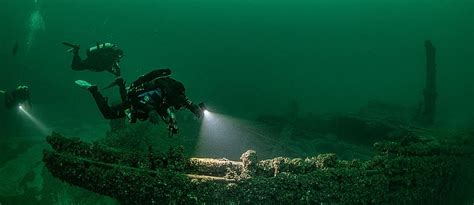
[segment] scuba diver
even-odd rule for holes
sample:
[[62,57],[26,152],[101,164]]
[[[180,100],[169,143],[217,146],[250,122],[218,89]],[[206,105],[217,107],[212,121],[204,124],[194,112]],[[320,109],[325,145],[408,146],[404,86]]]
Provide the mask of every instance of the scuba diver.
[[32,107],[32,105],[30,97],[30,91],[29,87],[24,85],[20,85],[15,89],[11,91],[6,91],[0,90],[0,94],[4,94],[5,96],[5,106],[9,109],[15,108],[16,107],[23,106],[28,105],[26,106]]
[[89,91],[92,95],[100,111],[106,119],[115,119],[127,117],[130,123],[135,123],[137,119],[143,121],[149,119],[152,112],[156,112],[168,126],[171,136],[179,131],[176,122],[175,112],[182,108],[186,108],[192,112],[197,118],[202,118],[204,109],[204,103],[197,105],[191,102],[185,94],[185,88],[183,84],[170,77],[171,72],[170,69],[158,69],[140,77],[136,80],[126,89],[125,82],[121,77],[117,78],[113,83],[103,89],[106,89],[116,85],[118,86],[122,102],[120,104],[109,106],[108,101],[99,91],[97,86],[82,80],[75,81],[79,86]]
[[87,57],[86,59],[82,60],[79,53],[80,46],[65,42],[63,44],[72,48],[67,51],[73,53],[73,57],[71,67],[74,70],[89,70],[97,72],[107,71],[113,74],[118,77],[121,73],[119,62],[123,55],[123,51],[117,46],[113,44],[109,43],[98,44],[95,46],[90,48],[86,51]]

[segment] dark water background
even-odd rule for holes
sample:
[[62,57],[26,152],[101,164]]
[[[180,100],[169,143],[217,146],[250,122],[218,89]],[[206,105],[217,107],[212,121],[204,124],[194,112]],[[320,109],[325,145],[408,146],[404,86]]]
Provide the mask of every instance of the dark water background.
[[[474,2],[469,0],[409,1],[390,0],[376,1],[267,1],[263,0],[243,1],[183,1],[106,1],[40,0],[37,5],[32,1],[13,1],[5,0],[0,3],[2,28],[0,35],[0,80],[2,88],[11,89],[20,82],[32,86],[33,98],[38,109],[47,114],[40,116],[48,121],[75,120],[92,122],[99,121],[100,116],[91,99],[73,84],[73,80],[86,79],[104,86],[114,78],[107,73],[74,72],[69,68],[71,56],[59,42],[66,41],[81,44],[84,49],[98,42],[112,42],[121,46],[126,53],[122,63],[124,77],[129,81],[156,67],[170,67],[174,72],[174,76],[187,86],[189,96],[197,101],[205,101],[217,110],[232,115],[251,117],[257,113],[280,112],[294,98],[306,112],[354,111],[371,99],[376,99],[409,105],[416,104],[420,99],[424,81],[424,40],[431,39],[438,50],[439,88],[439,111],[442,118],[451,120],[472,118],[474,97]],[[27,54],[25,48],[29,15],[38,8],[44,19],[45,30],[38,32]],[[20,46],[17,56],[11,56],[11,50],[17,40]],[[1,122],[9,119],[2,113]]]
[[[195,101],[204,101],[213,109],[230,116],[252,119],[263,113],[286,113],[291,102],[296,101],[304,113],[348,112],[356,111],[372,99],[410,106],[415,105],[421,100],[425,74],[425,59],[424,40],[431,40],[437,49],[438,86],[438,124],[458,127],[473,126],[474,119],[474,0],[365,0],[361,1],[303,0],[288,1],[274,0],[204,0],[200,1],[178,0],[101,0],[38,0],[37,4],[31,0],[0,0],[0,89],[12,90],[18,83],[31,86],[35,116],[51,128],[72,129],[81,126],[106,126],[108,122],[102,118],[90,96],[73,84],[74,80],[83,79],[104,86],[114,79],[110,73],[75,72],[70,69],[71,54],[66,53],[62,40],[82,45],[81,55],[85,57],[85,49],[97,42],[112,42],[123,48],[125,56],[121,63],[124,78],[129,81],[155,68],[171,67],[174,77],[185,84],[189,97]],[[7,110],[0,106],[0,137],[24,137],[37,131],[15,110]],[[38,10],[44,19],[44,30],[37,30],[29,49],[26,44],[30,29],[28,22],[31,14]],[[11,54],[16,41],[19,45],[17,56]]]

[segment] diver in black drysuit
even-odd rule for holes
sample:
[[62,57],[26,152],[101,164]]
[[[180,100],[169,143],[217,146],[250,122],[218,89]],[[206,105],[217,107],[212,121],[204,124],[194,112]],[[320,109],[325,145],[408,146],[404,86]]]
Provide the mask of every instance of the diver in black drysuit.
[[24,85],[21,85],[14,89],[16,90],[8,91],[4,91],[0,90],[0,95],[2,92],[5,96],[5,106],[9,109],[11,109],[19,106],[26,105],[30,107],[32,106],[30,95],[30,91],[29,87]]
[[123,55],[123,51],[117,46],[113,44],[109,43],[97,44],[96,46],[92,47],[87,50],[87,58],[83,60],[80,56],[79,53],[80,46],[64,42],[62,43],[72,48],[69,51],[73,53],[73,57],[71,65],[72,69],[77,71],[84,70],[89,70],[97,72],[107,71],[113,74],[117,77],[121,75],[119,63]]
[[128,90],[125,87],[125,81],[121,78],[117,78],[109,87],[113,85],[118,85],[122,102],[121,104],[110,106],[106,99],[98,90],[97,86],[91,86],[87,88],[91,93],[100,111],[106,119],[115,119],[128,117],[130,122],[134,124],[137,120],[147,120],[150,116],[150,112],[155,111],[168,124],[168,128],[175,134],[178,130],[175,117],[174,112],[182,108],[186,108],[192,112],[196,117],[201,118],[203,114],[203,110],[202,106],[196,105],[189,100],[185,94],[185,89],[182,83],[175,80],[169,77],[172,72],[168,69],[159,69],[142,76],[132,83]]

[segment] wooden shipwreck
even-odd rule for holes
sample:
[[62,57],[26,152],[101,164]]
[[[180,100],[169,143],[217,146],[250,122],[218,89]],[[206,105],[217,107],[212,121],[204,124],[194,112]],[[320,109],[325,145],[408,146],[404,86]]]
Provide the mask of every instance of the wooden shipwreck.
[[470,143],[464,140],[443,141],[418,137],[416,133],[401,136],[400,140],[375,143],[374,148],[377,154],[370,160],[339,160],[335,154],[323,154],[306,159],[278,157],[273,159],[258,160],[256,151],[250,150],[242,154],[241,161],[232,161],[224,159],[186,158],[180,148],[172,148],[165,152],[157,152],[150,150],[144,153],[137,153],[126,152],[98,144],[82,142],[77,138],[67,138],[58,133],[54,133],[46,139],[51,144],[52,150],[44,150],[44,162],[52,175],[70,184],[112,197],[126,204],[160,204],[164,203],[183,204],[212,203],[306,203],[310,204],[323,203],[352,204],[406,204],[421,203],[439,204],[447,201],[456,194],[461,194],[456,189],[463,173],[463,164],[471,155]]

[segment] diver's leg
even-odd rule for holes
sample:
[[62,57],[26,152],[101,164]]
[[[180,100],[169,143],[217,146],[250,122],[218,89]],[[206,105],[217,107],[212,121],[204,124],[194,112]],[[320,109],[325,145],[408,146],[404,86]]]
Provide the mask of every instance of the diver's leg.
[[77,50],[74,50],[73,59],[72,58],[71,68],[74,70],[83,70],[87,69],[85,65],[85,63],[81,58]]
[[102,96],[102,95],[98,90],[97,86],[93,86],[89,88],[89,89],[100,111],[104,117],[104,118],[109,119],[114,119],[121,118],[125,116],[124,111],[122,108],[124,106],[119,105],[115,106],[109,106],[106,98]]
[[127,102],[127,92],[125,84],[125,82],[121,77],[119,81],[117,84],[119,88],[119,91],[121,99],[123,103]]
[[103,88],[104,89],[108,89],[116,85],[119,87],[119,92],[121,99],[121,100],[124,104],[127,100],[127,92],[125,84],[125,82],[122,77],[117,77],[112,83]]

